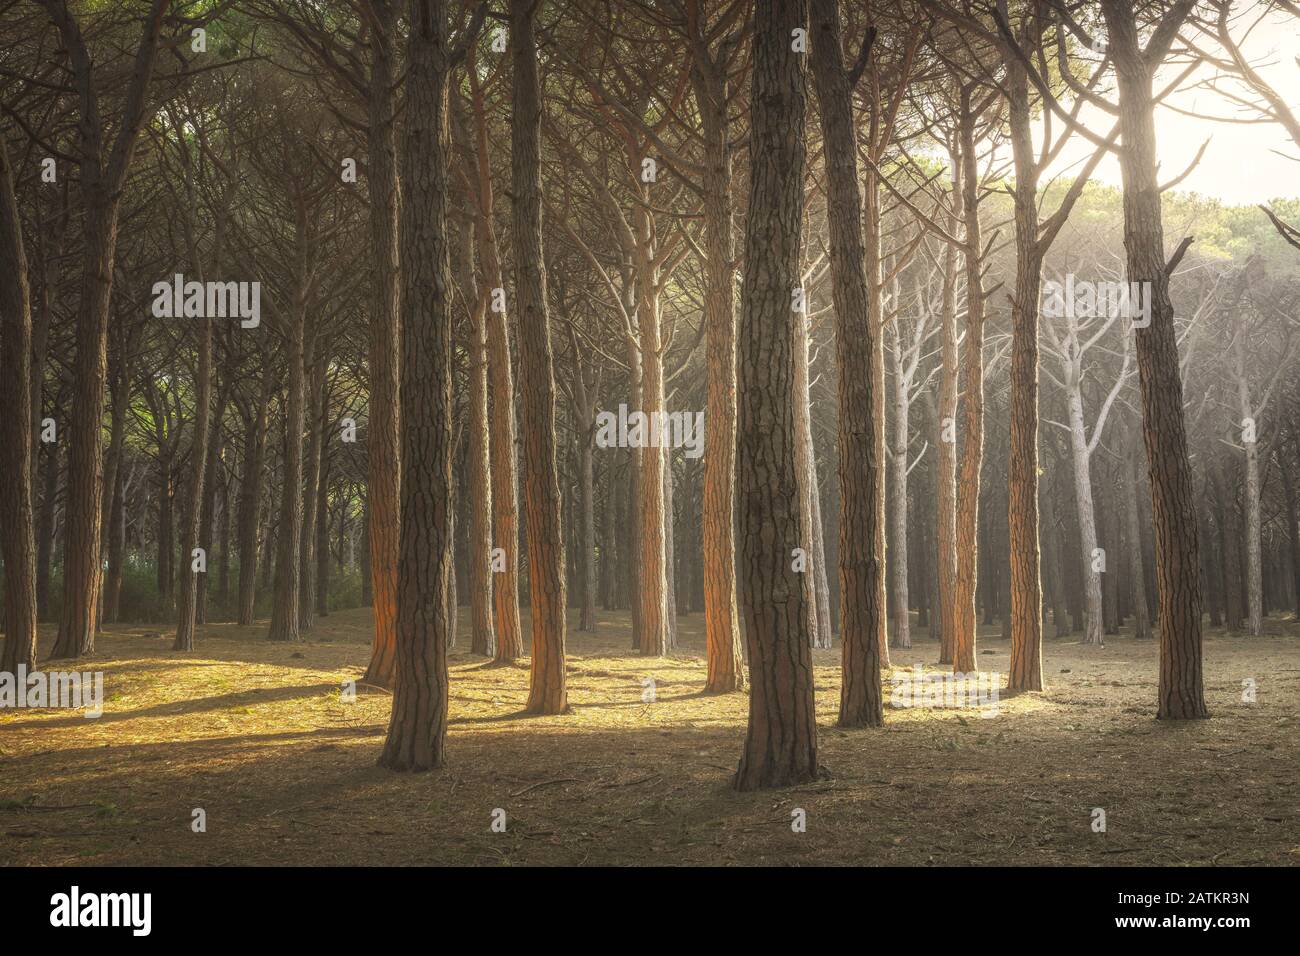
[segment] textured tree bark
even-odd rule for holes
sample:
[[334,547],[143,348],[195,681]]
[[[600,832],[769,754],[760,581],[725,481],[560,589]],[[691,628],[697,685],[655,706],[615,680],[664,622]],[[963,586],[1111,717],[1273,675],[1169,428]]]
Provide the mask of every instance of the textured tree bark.
[[7,148],[0,142],[0,277],[0,351],[0,443],[0,470],[5,476],[0,485],[0,552],[4,560],[5,610],[4,614],[5,638],[0,660],[0,672],[15,674],[21,665],[32,671],[36,663],[36,548],[33,521],[32,478],[33,421],[31,380],[32,326],[26,255]]
[[960,435],[962,442],[959,466],[955,520],[956,548],[956,582],[953,617],[944,619],[952,622],[953,634],[954,670],[974,670],[961,666],[977,659],[975,601],[978,582],[980,476],[984,451],[983,396],[983,354],[985,305],[981,281],[983,240],[978,206],[979,186],[973,134],[974,116],[962,116],[961,182],[962,214],[965,229],[963,257],[967,283],[966,333],[962,359],[964,389]]
[[[468,476],[471,489],[468,534],[468,550],[471,617],[471,653],[491,657],[496,654],[496,630],[493,616],[492,517],[494,494],[491,463],[491,428],[489,395],[488,318],[491,290],[482,287],[471,300],[468,415]],[[472,257],[470,238],[476,230],[467,222],[462,251],[465,277],[462,285],[468,293],[473,288]]]
[[363,571],[368,579],[375,627],[370,660],[363,680],[387,688],[394,680],[396,645],[397,562],[399,551],[401,448],[399,399],[401,278],[398,266],[398,240],[400,195],[394,122],[395,45],[397,38],[398,0],[369,0],[372,29],[371,66],[367,96],[368,138],[367,142],[370,244],[374,270],[368,348],[370,387],[366,429],[368,562]]
[[[1007,690],[1042,691],[1042,604],[1038,500],[1038,400],[1039,320],[1043,245],[1039,240],[1038,201],[1038,166],[1035,158],[1027,74],[1015,56],[1008,58],[1009,110],[1016,176],[1015,196],[1016,291],[1012,311],[1012,334],[1008,464],[1008,526],[1011,651]],[[954,669],[965,672],[976,669],[975,648],[960,642]],[[968,124],[963,126],[964,141],[972,138]]]
[[[568,711],[565,668],[566,604],[565,558],[556,458],[555,393],[542,238],[540,142],[541,136],[541,97],[534,26],[543,0],[510,0],[510,34],[514,98],[511,125],[512,191],[512,219],[515,259],[515,282],[519,308],[520,363],[525,493],[527,523],[532,644],[530,688],[526,711],[536,714],[558,714]],[[659,470],[653,488],[662,508],[662,474]]]
[[78,144],[84,214],[81,289],[76,324],[77,353],[74,363],[65,523],[64,594],[62,616],[52,658],[73,658],[93,652],[100,588],[100,542],[102,526],[103,468],[101,433],[105,392],[108,317],[116,250],[119,203],[143,120],[145,95],[156,61],[162,20],[170,0],[155,0],[144,18],[118,130],[105,165],[104,137],[106,124],[98,113],[90,56],[77,23],[65,0],[42,0],[68,52],[79,103]]
[[284,425],[284,453],[278,533],[275,561],[275,590],[268,638],[273,641],[299,641],[299,583],[301,564],[302,494],[303,474],[303,434],[305,419],[305,331],[307,304],[306,272],[303,263],[308,226],[306,208],[299,195],[295,211],[295,227],[299,261],[298,283],[287,319],[285,354],[288,370]]
[[[1124,205],[1124,228],[1128,281],[1150,283],[1152,310],[1151,326],[1136,331],[1137,355],[1155,529],[1161,659],[1157,716],[1164,720],[1208,717],[1203,694],[1199,553],[1194,490],[1188,457],[1180,365],[1164,253],[1152,96],[1153,59],[1141,49],[1132,0],[1102,0],[1110,51],[1116,66],[1123,151],[1120,156]],[[1179,2],[1183,16],[1192,4]]]
[[885,321],[883,284],[881,270],[882,236],[880,178],[874,166],[868,166],[864,172],[863,232],[868,295],[867,300],[867,323],[872,331],[870,362],[868,366],[871,379],[872,435],[876,475],[873,489],[875,517],[874,532],[874,548],[881,571],[875,581],[877,591],[876,605],[880,609],[874,639],[881,670],[889,669],[887,584],[886,569],[888,560],[885,509],[886,465],[885,387],[883,338]]
[[878,546],[880,472],[875,427],[875,381],[869,370],[879,329],[871,322],[851,95],[843,60],[840,19],[836,0],[813,0],[812,62],[824,139],[833,305],[835,318],[838,395],[840,519],[838,552],[842,673],[839,725],[844,726],[879,726],[884,719],[879,644],[883,643],[884,619],[882,555]]
[[732,166],[727,108],[728,96],[727,71],[697,56],[692,65],[695,94],[706,142],[704,174],[702,178],[707,266],[704,307],[706,362],[706,418],[703,502],[702,506],[706,657],[706,693],[725,693],[743,688],[744,681],[735,568],[735,513],[734,501],[736,421],[736,344],[735,281],[731,190]]
[[[638,570],[640,615],[639,628],[639,650],[642,655],[659,656],[666,652],[668,644],[665,508],[663,495],[665,459],[660,440],[656,437],[641,452],[638,472],[639,564]],[[639,203],[634,213],[638,341],[641,363],[639,408],[646,414],[648,435],[654,435],[655,430],[649,423],[666,410],[665,398],[658,269],[654,261],[654,223],[647,205]],[[643,192],[643,198],[648,202],[648,193]]]
[[800,249],[805,163],[805,54],[791,50],[793,31],[808,23],[806,1],[758,5],[755,10],[751,112],[751,178],[738,349],[738,420],[737,475],[741,552],[738,564],[751,682],[748,730],[734,785],[739,791],[783,786],[815,779],[818,771],[812,664],[804,581],[791,565],[791,552],[805,541],[798,504],[797,454],[792,396],[797,338],[791,297],[800,280]]
[[402,147],[403,193],[399,234],[402,266],[401,313],[401,451],[399,549],[397,568],[396,647],[392,715],[379,766],[401,771],[435,770],[444,764],[448,696],[447,645],[454,607],[448,607],[448,577],[451,572],[452,332],[450,255],[447,232],[447,108],[449,63],[445,0],[410,0],[405,93],[405,134]]
[[[494,660],[500,664],[518,659],[524,652],[518,596],[519,535],[515,393],[506,310],[503,300],[500,308],[489,308],[487,327],[489,371],[492,392],[490,434],[492,501],[494,530],[493,545],[504,552],[504,570],[493,574],[493,595],[495,607],[496,650]],[[485,103],[475,70],[471,69],[469,75],[475,134],[475,151],[478,167],[478,226],[476,232],[480,265],[490,295],[494,289],[504,289],[493,211],[493,198]]]

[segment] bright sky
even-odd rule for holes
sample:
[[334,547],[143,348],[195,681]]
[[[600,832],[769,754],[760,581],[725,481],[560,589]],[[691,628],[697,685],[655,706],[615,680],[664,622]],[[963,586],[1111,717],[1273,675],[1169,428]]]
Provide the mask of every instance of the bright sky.
[[[1208,136],[1212,139],[1196,169],[1176,189],[1192,191],[1215,197],[1228,204],[1255,204],[1277,198],[1300,198],[1300,149],[1279,124],[1271,123],[1249,125],[1214,123],[1158,107],[1155,116],[1162,182],[1181,174]],[[1262,22],[1244,46],[1244,53],[1296,113],[1300,116],[1300,27],[1295,19],[1279,15]],[[1183,83],[1183,90],[1170,96],[1169,103],[1181,109],[1217,116],[1245,116],[1245,110],[1210,90],[1185,88],[1214,74],[1205,66]],[[1083,162],[1093,148],[1082,136],[1074,136],[1053,169]],[[1114,122],[1108,114],[1087,106],[1081,115],[1089,129],[1104,135]],[[1121,180],[1118,160],[1112,155],[1103,160],[1093,177],[1118,186]],[[1166,68],[1156,83],[1157,91],[1169,83],[1181,68]],[[1218,53],[1216,45],[1194,41],[1205,50]],[[1226,88],[1240,90],[1235,83]]]

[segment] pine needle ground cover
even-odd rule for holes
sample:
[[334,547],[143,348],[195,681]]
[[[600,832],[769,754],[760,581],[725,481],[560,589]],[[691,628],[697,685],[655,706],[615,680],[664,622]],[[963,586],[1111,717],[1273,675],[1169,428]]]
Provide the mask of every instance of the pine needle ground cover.
[[[1122,634],[1093,649],[1069,640],[1044,640],[1046,693],[1000,697],[995,717],[970,708],[889,707],[892,677],[937,659],[937,645],[918,627],[912,650],[891,649],[884,731],[848,731],[834,727],[839,694],[838,649],[815,651],[820,779],[806,787],[738,794],[729,786],[746,728],[746,695],[704,696],[702,616],[681,617],[681,646],[675,657],[647,658],[631,653],[628,616],[601,613],[595,633],[568,633],[570,715],[527,717],[528,662],[498,667],[468,653],[463,608],[461,642],[451,657],[449,766],[441,772],[397,776],[375,766],[387,727],[390,696],[361,684],[350,701],[344,683],[359,680],[368,659],[372,627],[368,610],[339,612],[319,621],[309,643],[266,642],[264,626],[200,625],[196,652],[173,653],[170,633],[146,627],[111,627],[77,669],[104,671],[104,714],[96,720],[62,710],[0,711],[0,864],[593,865],[765,864],[1294,865],[1300,862],[1296,701],[1300,699],[1300,625],[1273,618],[1255,640],[1211,630],[1205,644],[1206,698],[1215,720],[1172,724],[1152,719],[1158,647]],[[980,670],[1005,675],[1009,646],[994,629],[980,636]],[[207,832],[194,832],[195,809],[203,809]],[[1105,832],[1096,830],[1097,808],[1105,811]],[[55,635],[41,631],[42,655]]]

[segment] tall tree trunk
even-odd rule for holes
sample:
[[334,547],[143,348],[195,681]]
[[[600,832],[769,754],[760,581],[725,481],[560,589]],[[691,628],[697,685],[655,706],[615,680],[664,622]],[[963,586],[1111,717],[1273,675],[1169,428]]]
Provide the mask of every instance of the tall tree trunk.
[[1208,717],[1203,691],[1198,539],[1193,482],[1188,456],[1179,355],[1164,252],[1152,96],[1153,60],[1141,49],[1132,0],[1103,0],[1110,54],[1114,57],[1119,94],[1125,242],[1128,282],[1150,282],[1152,311],[1151,326],[1136,331],[1136,346],[1155,527],[1161,658],[1157,716],[1163,720]]
[[910,406],[908,391],[909,382],[904,373],[901,341],[896,318],[891,327],[894,362],[894,438],[890,462],[893,480],[889,484],[890,511],[893,517],[889,565],[889,570],[892,581],[892,600],[891,609],[895,624],[890,646],[905,648],[912,647],[910,624],[910,599],[908,583],[908,449]]
[[[880,646],[885,628],[882,555],[877,546],[880,512],[877,506],[880,475],[875,427],[875,382],[869,370],[879,330],[871,321],[851,89],[843,62],[840,19],[836,0],[813,0],[812,63],[823,131],[838,379],[838,413],[840,514],[838,551],[842,674],[839,720],[840,726],[879,726],[883,719]],[[779,168],[764,170],[779,182]],[[802,108],[802,82],[797,100]],[[753,144],[754,156],[763,156]],[[777,116],[767,120],[778,125]]]
[[744,681],[736,581],[735,513],[736,345],[735,280],[731,189],[732,167],[728,121],[728,78],[726,69],[697,58],[692,61],[696,98],[706,143],[704,173],[702,179],[707,268],[704,307],[706,362],[706,417],[703,501],[702,508],[706,659],[706,693],[725,693],[743,688]]
[[791,49],[794,30],[808,23],[806,0],[780,4],[760,4],[755,8],[750,146],[751,178],[738,350],[738,446],[737,465],[741,552],[738,565],[750,670],[749,717],[745,745],[733,785],[740,790],[785,786],[815,779],[818,771],[812,668],[805,589],[790,560],[793,551],[806,541],[798,503],[798,464],[792,399],[797,331],[791,308],[793,291],[800,281],[800,250],[805,164],[806,54]]
[[36,550],[33,517],[31,453],[33,447],[31,397],[32,326],[27,267],[21,224],[6,146],[0,142],[0,275],[7,277],[0,282],[0,405],[5,409],[0,418],[0,471],[6,476],[0,484],[0,552],[4,560],[4,649],[0,656],[0,672],[15,674],[21,665],[32,671],[36,662]]
[[367,90],[369,226],[371,252],[374,266],[368,349],[370,388],[366,441],[367,463],[366,511],[368,557],[363,571],[373,606],[374,631],[371,655],[363,680],[386,688],[393,684],[396,662],[396,619],[399,542],[401,451],[399,380],[401,368],[401,281],[398,246],[400,184],[397,165],[394,91],[398,12],[398,0],[370,0],[371,42],[371,68]]
[[306,206],[300,195],[296,200],[295,233],[300,257],[298,283],[287,319],[286,340],[286,357],[288,376],[284,423],[284,455],[275,568],[275,592],[268,638],[273,641],[296,641],[300,640],[299,590],[300,586],[303,471],[303,440],[306,395],[305,374],[308,295],[306,272],[301,263],[308,227]]
[[[941,366],[938,390],[938,405],[936,525],[937,583],[939,612],[936,623],[939,628],[939,664],[952,664],[956,652],[957,600],[957,550],[956,527],[957,490],[958,342],[957,319],[957,247],[948,243],[944,250],[940,338]],[[951,151],[951,162],[955,173],[951,200],[954,213],[947,224],[955,235],[960,218],[956,213],[962,202],[961,177],[961,154],[958,146]]]
[[[520,369],[524,465],[532,643],[528,713],[557,714],[568,711],[565,668],[566,584],[555,432],[555,391],[542,240],[540,141],[541,137],[541,95],[534,30],[542,0],[510,0],[510,32],[514,98],[511,125],[514,253],[516,293],[519,301]],[[655,471],[654,492],[662,504],[661,472]]]
[[956,545],[956,579],[954,615],[951,619],[953,631],[954,671],[972,671],[977,657],[977,630],[975,600],[978,583],[980,484],[984,445],[983,387],[984,297],[981,284],[983,240],[978,206],[980,185],[974,147],[974,117],[968,113],[961,118],[961,187],[964,240],[963,256],[967,285],[966,331],[962,360],[964,391],[960,435],[962,442],[959,467],[955,521]]
[[1104,644],[1103,631],[1102,582],[1099,561],[1094,502],[1090,472],[1090,455],[1078,375],[1068,385],[1067,401],[1077,517],[1080,534],[1080,554],[1082,562],[1086,621],[1086,633],[1082,643],[1092,645]]
[[379,764],[389,769],[419,771],[440,768],[444,760],[448,698],[447,645],[453,607],[447,607],[448,576],[451,572],[452,335],[450,254],[447,233],[447,105],[449,72],[445,0],[410,0],[405,95],[405,134],[402,159],[404,179],[400,226],[402,272],[401,309],[401,448],[399,558],[397,565],[396,646],[392,716]]
[[[1012,313],[1012,331],[1008,464],[1008,527],[1011,652],[1008,691],[1041,691],[1044,687],[1042,675],[1042,603],[1038,501],[1038,410],[1039,318],[1043,245],[1039,239],[1037,158],[1035,158],[1027,72],[1015,57],[1009,57],[1008,86],[1016,180],[1014,199],[1016,262],[1016,290]],[[975,648],[960,646],[955,669],[966,673],[976,668]],[[972,117],[963,126],[963,152],[974,152]],[[969,114],[969,89],[963,90],[963,101]],[[966,173],[975,176],[973,154]]]
[[476,73],[471,69],[469,78],[475,124],[475,151],[478,168],[479,221],[476,233],[481,267],[490,292],[501,289],[500,306],[489,309],[487,330],[489,367],[492,394],[490,440],[494,546],[504,553],[504,570],[494,573],[493,592],[496,614],[496,663],[511,662],[524,654],[518,594],[519,556],[518,498],[515,393],[504,290],[493,211],[493,190],[490,172],[486,107]]
[[78,146],[84,214],[81,286],[76,325],[77,351],[72,374],[73,398],[68,430],[71,434],[65,512],[64,598],[59,631],[52,653],[53,658],[71,658],[93,653],[100,589],[100,546],[104,474],[101,434],[105,395],[108,321],[116,252],[119,205],[144,114],[146,94],[156,60],[163,17],[170,5],[169,0],[155,0],[145,16],[120,119],[111,152],[105,151],[103,122],[98,109],[91,60],[80,29],[65,0],[46,0],[46,7],[67,51],[80,104]]
[[[470,318],[469,416],[467,441],[469,481],[471,486],[468,537],[469,582],[471,613],[471,653],[492,658],[496,652],[496,629],[493,617],[494,576],[492,572],[492,514],[495,489],[492,482],[489,396],[488,319],[491,290],[484,288],[479,291]],[[463,252],[465,259],[470,259],[469,242]]]
[[806,302],[804,307],[794,312],[793,388],[791,398],[794,414],[796,466],[800,523],[804,535],[799,544],[804,556],[801,575],[805,596],[810,646],[820,646],[819,622],[817,612],[814,557],[815,553],[815,527],[813,519],[813,499],[816,493],[815,466],[812,441],[809,387],[809,331]]

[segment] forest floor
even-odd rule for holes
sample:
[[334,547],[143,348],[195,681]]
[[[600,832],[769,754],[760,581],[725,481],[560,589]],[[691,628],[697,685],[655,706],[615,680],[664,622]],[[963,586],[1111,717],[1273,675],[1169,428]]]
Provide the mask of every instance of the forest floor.
[[[1257,640],[1212,631],[1205,641],[1206,696],[1213,719],[1176,725],[1155,721],[1157,647],[1123,634],[1096,648],[1047,636],[1044,649],[1046,693],[1001,697],[994,715],[967,708],[890,708],[883,730],[836,729],[839,650],[815,652],[821,780],[786,790],[738,794],[729,788],[746,730],[746,695],[704,696],[702,615],[683,617],[679,655],[651,660],[631,654],[628,616],[601,612],[597,632],[569,634],[569,716],[523,716],[528,666],[492,667],[468,653],[465,614],[451,665],[451,713],[446,770],[398,776],[375,766],[387,725],[390,697],[363,686],[349,703],[339,686],[364,672],[371,636],[369,612],[356,609],[321,618],[306,644],[269,644],[263,627],[201,626],[195,653],[172,653],[169,631],[111,626],[79,669],[104,671],[104,713],[95,720],[67,710],[0,710],[0,865],[19,864],[481,864],[771,864],[1300,865],[1300,746],[1300,625],[1274,617]],[[993,628],[981,636],[980,668],[1005,678],[1009,646]],[[937,660],[937,645],[919,628],[913,649],[892,651],[895,669]],[[791,829],[794,810],[806,811],[806,833]],[[197,808],[206,812],[206,833],[192,831]],[[1105,832],[1094,832],[1095,808],[1105,810]],[[491,829],[497,809],[505,811],[505,833]],[[1254,680],[1256,702],[1242,701],[1246,680]],[[646,677],[653,678],[654,701],[644,702]],[[54,635],[43,629],[42,652]]]

